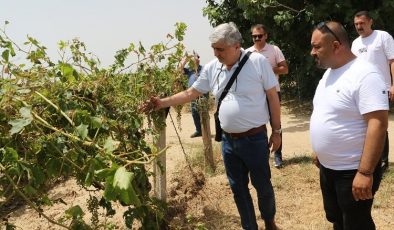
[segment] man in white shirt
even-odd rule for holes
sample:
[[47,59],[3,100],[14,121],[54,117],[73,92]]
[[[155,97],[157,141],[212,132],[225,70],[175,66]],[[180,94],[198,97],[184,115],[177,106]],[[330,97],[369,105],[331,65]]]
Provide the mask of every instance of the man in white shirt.
[[[228,179],[241,220],[242,228],[246,230],[258,230],[254,207],[248,185],[250,180],[257,192],[257,197],[260,214],[265,223],[265,230],[277,230],[275,219],[276,208],[274,192],[271,180],[271,173],[269,165],[269,148],[272,147],[271,151],[276,151],[280,144],[280,105],[278,95],[275,88],[278,83],[270,65],[265,57],[256,53],[251,53],[228,92],[222,101],[219,111],[219,120],[223,130],[222,141],[222,155]],[[165,98],[152,97],[141,106],[142,111],[156,110],[188,102],[210,91],[216,99],[216,103],[232,75],[247,52],[241,48],[242,37],[235,24],[230,22],[215,27],[209,38],[216,58],[204,66],[199,77],[189,89]],[[268,105],[271,113],[272,128],[271,137],[267,136],[266,124],[270,119]]]
[[[369,15],[368,11],[359,11],[354,18],[354,24],[357,31],[360,36],[353,41],[352,46],[352,51],[355,55],[368,61],[377,66],[380,71],[382,71],[389,95],[390,101],[394,101],[394,88],[393,84],[394,72],[394,51],[394,41],[392,36],[385,31],[377,30],[372,30],[373,19]],[[382,156],[381,166],[384,171],[388,168],[389,162],[389,145],[388,134],[387,132],[385,145]]]
[[379,165],[388,123],[388,112],[389,106],[386,86],[381,73],[374,65],[354,55],[351,51],[347,33],[341,24],[332,21],[319,23],[312,33],[311,42],[312,49],[311,54],[314,58],[318,67],[327,69],[317,87],[313,101],[313,111],[310,122],[310,132],[312,147],[316,155],[315,164],[320,168],[320,183],[323,199],[324,208],[327,220],[333,223],[334,229],[355,229],[372,230],[376,229],[371,213],[374,194],[378,190],[381,179],[382,171]]
[[[288,66],[284,56],[281,50],[275,45],[267,43],[268,34],[266,28],[263,24],[256,24],[251,27],[252,38],[254,43],[254,45],[248,48],[246,51],[256,52],[262,54],[267,58],[271,65],[274,73],[279,82],[279,75],[283,75],[288,73]],[[278,168],[282,167],[283,163],[282,154],[282,150],[283,138],[282,143],[278,149],[274,154],[274,167]],[[278,92],[279,100],[281,100],[280,85],[278,84],[276,88],[277,92]]]

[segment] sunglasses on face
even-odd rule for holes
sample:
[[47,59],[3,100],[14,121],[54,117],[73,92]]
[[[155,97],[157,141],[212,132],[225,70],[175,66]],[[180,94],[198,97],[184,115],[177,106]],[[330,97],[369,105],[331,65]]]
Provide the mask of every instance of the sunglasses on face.
[[258,39],[256,38],[260,39],[266,34],[259,34],[257,35],[252,35],[253,40],[254,39]]
[[341,42],[338,36],[327,26],[326,22],[320,22],[316,27],[317,29],[321,31],[325,31],[331,34],[335,37],[336,41],[338,41],[341,45]]

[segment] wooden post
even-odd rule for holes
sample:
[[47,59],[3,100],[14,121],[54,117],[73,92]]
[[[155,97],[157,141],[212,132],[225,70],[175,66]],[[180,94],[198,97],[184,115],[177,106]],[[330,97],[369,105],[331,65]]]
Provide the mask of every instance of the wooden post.
[[204,152],[205,160],[208,164],[211,170],[215,172],[215,165],[213,157],[213,152],[211,135],[210,122],[208,99],[206,98],[202,98],[200,102],[202,106],[199,107],[200,117],[201,120],[202,136],[204,148]]
[[[164,151],[154,160],[153,164],[154,180],[154,195],[159,199],[165,202],[166,202],[166,151]],[[159,138],[155,144],[155,147],[156,145],[158,151],[165,149],[166,145],[166,129],[164,126],[164,128],[160,130],[160,134]]]

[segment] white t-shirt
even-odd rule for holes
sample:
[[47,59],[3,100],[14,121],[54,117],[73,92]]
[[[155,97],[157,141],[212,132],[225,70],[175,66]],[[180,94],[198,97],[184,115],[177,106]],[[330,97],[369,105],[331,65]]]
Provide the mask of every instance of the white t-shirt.
[[[220,107],[219,113],[219,117],[222,129],[229,133],[238,133],[246,131],[252,128],[258,127],[269,122],[269,116],[265,91],[276,86],[278,82],[267,59],[262,55],[256,53],[252,53],[240,72],[223,101]],[[201,93],[211,92],[217,101],[239,63],[237,63],[229,70],[216,59],[203,66],[199,79],[191,86]],[[241,48],[242,55],[241,60],[246,52]]]
[[360,36],[353,41],[352,46],[352,52],[357,56],[363,58],[377,66],[378,69],[383,73],[385,80],[386,84],[389,89],[392,84],[391,82],[390,71],[389,60],[394,59],[394,41],[392,36],[388,32],[378,30],[374,30],[372,34],[367,37],[363,38]]
[[[266,43],[266,44],[262,50],[258,51],[256,49],[254,46],[248,48],[246,51],[257,52],[264,55],[269,61],[272,67],[277,67],[279,62],[285,61],[285,58],[281,50],[277,46]],[[276,88],[279,93],[280,91],[280,85],[278,84]],[[279,76],[277,73],[276,76],[279,82]]]
[[317,87],[313,101],[313,111],[310,123],[310,134],[313,151],[316,153],[320,162],[324,167],[336,170],[346,170],[357,169],[362,155],[367,127],[367,125],[362,115],[373,111],[384,110],[389,110],[387,90],[385,84],[380,75],[382,74],[373,65],[366,61],[356,57],[356,59],[337,69],[328,69],[324,74]]

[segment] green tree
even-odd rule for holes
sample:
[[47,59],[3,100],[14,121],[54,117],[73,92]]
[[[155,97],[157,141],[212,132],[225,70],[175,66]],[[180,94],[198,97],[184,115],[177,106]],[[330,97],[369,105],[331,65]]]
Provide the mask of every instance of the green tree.
[[381,29],[387,31],[392,34],[394,33],[394,24],[390,23],[394,20],[394,15],[389,12],[394,12],[394,2],[391,0],[379,0],[375,1],[361,0],[351,0],[337,1],[333,0],[323,1],[311,0],[307,1],[303,0],[229,0],[218,1],[212,0],[206,0],[207,4],[202,13],[207,16],[211,24],[215,26],[225,22],[232,21],[236,23],[244,38],[244,42],[243,47],[248,47],[252,45],[252,41],[250,35],[250,28],[252,24],[263,23],[268,27],[269,40],[279,46],[282,50],[289,64],[289,74],[281,79],[282,88],[285,95],[293,98],[297,96],[300,99],[310,99],[313,95],[317,84],[322,74],[322,70],[318,70],[314,65],[314,61],[310,55],[310,38],[314,25],[322,21],[329,20],[334,20],[342,23],[347,30],[351,41],[357,36],[353,26],[353,17],[355,13],[361,10],[369,10],[374,19],[374,29]]

